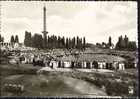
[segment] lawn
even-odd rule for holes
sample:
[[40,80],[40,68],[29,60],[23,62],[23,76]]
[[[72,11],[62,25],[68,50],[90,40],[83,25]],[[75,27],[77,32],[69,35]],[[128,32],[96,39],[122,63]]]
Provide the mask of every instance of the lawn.
[[[126,90],[130,83],[135,84],[135,89],[138,85],[137,86],[138,77],[136,71],[138,70],[134,69],[126,69],[125,71],[109,72],[102,72],[104,73],[98,72],[86,72],[75,70],[68,72],[57,70],[59,71],[47,71],[47,73],[45,73],[43,72],[45,76],[38,76],[36,73],[36,71],[40,69],[42,67],[37,66],[35,67],[31,64],[27,64],[23,65],[23,64],[19,66],[15,65],[11,65],[7,64],[9,65],[2,65],[0,66],[1,74],[2,88],[5,82],[6,83],[17,83],[22,84],[24,85],[26,89],[24,93],[20,94],[20,96],[36,96],[34,95],[40,96],[44,95],[45,96],[49,96],[54,95],[52,96],[63,95],[78,95],[88,92],[87,90],[89,87],[88,85],[87,88],[85,88],[83,92],[79,91],[82,90],[75,86],[77,86],[79,85],[83,87],[84,85],[80,85],[80,82],[76,84],[79,80],[81,80],[85,82],[91,83],[93,86],[92,92],[94,92],[93,88],[94,90],[95,88],[97,92],[96,94],[102,90],[99,89],[103,86],[101,85],[106,85],[108,95],[121,95],[128,96],[128,94]],[[12,94],[8,92],[2,91],[2,95],[8,96],[7,95],[11,96],[15,96],[15,94]],[[122,78],[123,83],[116,82],[115,79],[119,79],[121,76]],[[46,83],[48,79],[49,81],[49,87]],[[118,88],[122,88],[125,89],[125,90],[119,91],[120,89]],[[127,81],[128,79],[128,83],[124,83],[124,81]],[[117,86],[118,89],[114,88],[114,86]],[[71,79],[79,79],[78,81]],[[71,83],[70,85],[69,80]],[[94,87],[95,85],[96,87],[96,88]],[[134,95],[137,96],[137,94]]]
[[[2,82],[2,84],[6,83],[19,84],[24,85],[25,89],[25,91],[19,95],[22,96],[63,96],[68,95],[73,96],[84,95],[82,96],[89,95],[94,95],[92,96],[99,95],[106,95],[106,93],[99,88],[94,85],[89,84],[88,82],[76,79],[69,77],[57,75],[51,75],[53,76],[47,75],[49,76],[43,75],[13,75],[11,76],[5,77]],[[17,94],[18,93],[11,92],[13,94],[8,94],[9,92],[6,92],[4,89],[4,87],[2,87],[2,96],[13,95],[11,96],[16,96]]]

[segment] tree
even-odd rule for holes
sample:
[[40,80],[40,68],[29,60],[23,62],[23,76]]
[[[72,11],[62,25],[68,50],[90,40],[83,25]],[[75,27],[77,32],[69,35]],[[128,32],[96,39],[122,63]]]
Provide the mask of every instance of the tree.
[[82,42],[82,38],[80,38],[79,41],[79,49],[82,49],[83,47]]
[[42,35],[38,35],[38,40],[39,44],[38,45],[39,47],[37,48],[42,48],[40,49],[44,48],[43,43],[43,39]]
[[32,39],[31,32],[29,32],[25,31],[25,32],[24,45],[28,47],[30,47],[34,44],[32,44]]
[[86,41],[84,36],[83,38],[83,49],[85,50],[86,45]]
[[124,42],[125,44],[125,48],[128,49],[129,40],[127,36],[125,34]]
[[112,41],[110,40],[112,40],[110,35],[108,43],[109,47],[112,46]]
[[[86,46],[85,36],[84,38],[83,36],[83,39],[78,37],[77,35],[77,40],[75,37],[71,38],[65,38],[63,35],[63,37],[52,35],[53,36],[48,36],[46,42],[47,42],[47,48],[68,48],[66,49],[75,48],[81,49]],[[37,33],[32,37],[30,32],[25,31],[25,37],[24,42],[25,46],[29,46],[29,47],[31,46],[36,48],[46,48],[46,47],[44,47],[44,40],[42,36],[42,35],[37,34]]]
[[58,40],[57,36],[54,36],[54,48],[57,48],[58,46]]
[[125,49],[125,42],[123,38],[122,39],[122,35],[121,38],[120,45],[121,49]]
[[18,43],[19,43],[18,35],[15,36],[15,41],[13,42]]
[[27,46],[28,46],[28,32],[26,30],[25,32],[24,45]]
[[56,48],[56,47],[57,43],[56,45],[57,41],[57,37],[54,35],[52,36],[51,37],[51,42],[52,48]]
[[135,51],[137,49],[136,42],[132,41],[131,40],[128,44],[128,50]]
[[66,38],[66,46],[67,50],[69,46],[69,40],[70,39]]
[[118,42],[116,44],[116,49],[121,50],[129,50],[133,51],[137,49],[136,42],[132,41],[129,41],[129,38],[125,35],[124,39],[123,40],[122,36],[120,36]]
[[28,34],[28,43],[29,47],[32,47],[32,38],[31,40],[32,36],[30,31]]
[[73,37],[72,40],[72,48],[75,48],[76,44],[75,43],[75,37]]
[[1,35],[0,33],[0,35],[0,43],[2,38]]
[[123,39],[122,34],[119,38],[117,43],[116,44],[116,49],[121,50],[125,48],[125,43]]
[[35,33],[32,39],[33,41],[33,47],[40,49],[44,48],[43,47],[43,39],[42,35],[40,35],[36,33],[36,35]]
[[62,37],[58,36],[58,43],[57,47],[60,48],[62,47],[61,38]]
[[110,35],[109,38],[107,45],[106,43],[106,48],[110,48],[109,49],[113,47],[115,45],[112,43],[112,39]]
[[10,42],[13,43],[15,42],[14,37],[12,34]]
[[70,37],[69,40],[69,48],[72,48],[72,41]]
[[61,38],[62,47],[65,48],[66,44],[64,35],[62,39]]
[[1,41],[4,42],[4,37],[3,38],[2,36]]
[[79,49],[79,37],[77,35],[76,44],[76,48]]
[[4,42],[4,37],[1,36],[1,33],[0,35],[0,42]]

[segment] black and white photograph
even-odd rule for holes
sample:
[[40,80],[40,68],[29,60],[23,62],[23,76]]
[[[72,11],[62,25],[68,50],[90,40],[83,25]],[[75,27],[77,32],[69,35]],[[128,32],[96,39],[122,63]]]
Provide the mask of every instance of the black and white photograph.
[[137,1],[31,1],[0,1],[0,93],[1,97],[88,97],[115,97],[138,98],[138,44],[138,5]]

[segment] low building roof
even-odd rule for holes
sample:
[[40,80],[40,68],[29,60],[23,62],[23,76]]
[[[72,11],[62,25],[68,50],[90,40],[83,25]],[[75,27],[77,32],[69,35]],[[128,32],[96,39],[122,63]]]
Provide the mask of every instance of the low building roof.
[[65,56],[58,58],[57,59],[57,60],[62,61],[76,61],[76,58],[72,55],[67,55],[69,56]]

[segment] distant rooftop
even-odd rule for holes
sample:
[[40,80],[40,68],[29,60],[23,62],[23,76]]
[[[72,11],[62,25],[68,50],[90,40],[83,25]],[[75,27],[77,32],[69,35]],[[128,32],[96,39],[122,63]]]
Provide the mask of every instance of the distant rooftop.
[[82,54],[76,57],[74,55],[64,56],[62,58],[58,58],[58,60],[65,61],[90,61],[88,62],[97,61],[104,61],[110,63],[112,63],[116,61],[117,62],[121,62],[125,61],[125,59],[121,57],[117,56],[110,55],[106,55],[102,54],[103,55],[99,54]]

